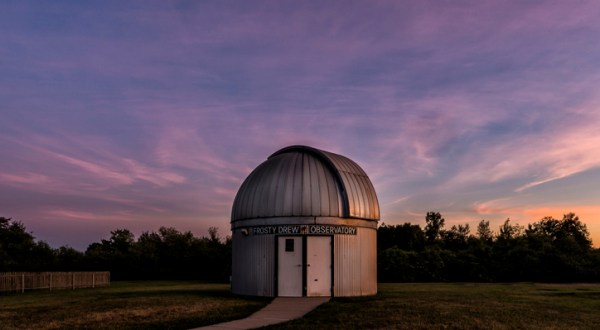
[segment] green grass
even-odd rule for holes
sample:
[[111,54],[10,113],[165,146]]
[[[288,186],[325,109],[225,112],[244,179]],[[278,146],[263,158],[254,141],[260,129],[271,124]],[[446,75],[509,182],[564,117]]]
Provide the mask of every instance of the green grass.
[[266,305],[271,299],[232,296],[229,292],[229,285],[221,284],[209,284],[193,282],[113,282],[110,287],[91,289],[52,291],[34,291],[23,294],[0,295],[0,329],[186,329],[245,317]]
[[[403,284],[380,284],[378,295],[370,297],[335,298],[301,319],[270,327],[269,329],[515,329],[600,329],[600,284],[537,284],[527,283],[505,284],[443,283],[407,283]],[[28,292],[21,294],[0,295],[0,329],[186,329],[245,317],[269,303],[269,298],[236,297],[230,294],[228,285],[190,282],[114,282],[111,287],[91,289]]]
[[270,329],[600,329],[600,284],[538,284],[524,283],[508,284],[436,283],[432,284],[418,283],[379,284],[379,295],[371,297],[336,298],[300,319],[268,328]]

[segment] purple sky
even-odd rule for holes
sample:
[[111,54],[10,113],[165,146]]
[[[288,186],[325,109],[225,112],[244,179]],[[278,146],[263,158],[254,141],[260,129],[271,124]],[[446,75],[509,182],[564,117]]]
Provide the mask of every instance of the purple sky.
[[600,245],[600,5],[597,1],[74,1],[7,1],[0,3],[0,215],[22,221],[34,235],[56,247],[67,244],[79,249],[110,235],[110,230],[127,227],[136,234],[168,226],[206,236],[208,227],[218,226],[222,236],[229,234],[229,217],[234,196],[245,177],[273,152],[287,145],[304,144],[341,154],[355,160],[369,174],[378,194],[383,222],[390,224],[411,222],[423,225],[426,211],[441,211],[448,224],[469,223],[473,229],[482,218],[490,221],[494,230],[508,217],[520,225],[574,211],[588,227],[596,246]]

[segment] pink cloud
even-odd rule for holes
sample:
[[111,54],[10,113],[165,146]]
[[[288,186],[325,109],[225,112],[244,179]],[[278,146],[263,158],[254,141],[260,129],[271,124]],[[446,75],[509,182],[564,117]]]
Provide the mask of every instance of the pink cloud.
[[47,176],[35,173],[31,173],[9,174],[4,173],[0,175],[0,182],[6,184],[19,186],[36,185],[44,185],[49,184],[52,180]]
[[497,144],[477,155],[478,161],[464,168],[451,182],[456,185],[477,181],[491,183],[509,179],[521,177],[528,181],[515,188],[515,192],[521,192],[529,188],[537,186],[592,169],[600,166],[600,155],[597,147],[600,143],[600,133],[597,128],[600,123],[600,118],[597,103],[593,102],[584,106],[587,110],[571,116],[564,121],[553,123],[542,131],[512,138]]
[[[114,12],[100,5],[64,8],[64,25],[48,30],[25,29],[26,23],[15,24],[7,37],[10,47],[0,49],[7,74],[0,92],[6,113],[1,124],[10,131],[0,136],[0,145],[15,161],[2,160],[1,183],[38,193],[85,198],[110,205],[115,214],[127,210],[137,213],[137,221],[157,224],[167,216],[187,224],[216,222],[226,224],[234,194],[246,175],[274,151],[289,144],[308,144],[352,157],[368,172],[375,184],[386,218],[422,219],[429,206],[454,216],[502,214],[523,207],[513,199],[545,188],[548,184],[599,167],[596,145],[600,145],[598,125],[596,49],[592,46],[598,31],[597,2],[539,4],[518,2],[406,3],[379,1],[375,3],[355,2],[262,2],[246,8],[215,3],[195,3],[185,12],[172,4],[124,5]],[[89,200],[84,211],[62,203],[52,217],[89,218],[96,207]],[[21,6],[21,19],[43,14],[43,9]],[[111,27],[97,17],[110,18]]]
[[64,218],[76,220],[93,221],[113,221],[124,222],[135,220],[136,216],[128,212],[122,212],[110,214],[100,214],[96,212],[88,212],[65,209],[57,209],[53,210],[48,210],[46,213],[47,216]]

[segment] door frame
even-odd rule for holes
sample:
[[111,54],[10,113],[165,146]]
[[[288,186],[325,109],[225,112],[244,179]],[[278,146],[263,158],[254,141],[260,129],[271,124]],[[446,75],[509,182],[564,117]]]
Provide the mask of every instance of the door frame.
[[[307,244],[309,235],[290,235],[285,234],[283,235],[275,235],[274,244],[275,244],[274,255],[274,287],[275,297],[279,296],[279,237],[301,237],[302,247],[302,297],[307,297]],[[331,279],[330,296],[334,298],[334,268],[335,261],[334,258],[335,242],[334,235],[310,235],[311,236],[330,237],[331,243],[330,254],[330,273]]]

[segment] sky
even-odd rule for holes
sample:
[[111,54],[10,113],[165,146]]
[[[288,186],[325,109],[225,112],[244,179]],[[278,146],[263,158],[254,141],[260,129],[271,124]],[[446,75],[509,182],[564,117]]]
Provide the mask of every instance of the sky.
[[222,237],[230,234],[231,208],[236,192],[248,174],[274,152],[286,146],[301,144],[341,154],[357,162],[368,173],[378,194],[382,222],[393,225],[408,222],[424,226],[426,211],[439,211],[446,220],[446,227],[468,223],[474,233],[477,223],[485,218],[495,231],[507,219],[522,225],[574,211],[587,226],[596,247],[600,246],[600,2],[594,1],[334,1],[9,1],[0,1],[0,215],[21,221],[33,235],[55,247],[67,245],[83,251],[91,243],[110,238],[110,230],[127,227],[136,235],[165,226],[206,237],[208,228],[217,226]]

